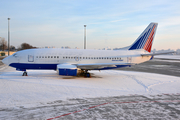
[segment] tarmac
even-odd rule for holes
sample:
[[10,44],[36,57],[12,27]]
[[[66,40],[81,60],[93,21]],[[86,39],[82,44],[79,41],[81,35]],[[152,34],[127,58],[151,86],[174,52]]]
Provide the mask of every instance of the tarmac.
[[176,60],[164,59],[155,59],[148,61],[140,64],[129,67],[121,68],[117,70],[133,71],[146,72],[150,73],[154,73],[168,75],[180,77],[180,60]]

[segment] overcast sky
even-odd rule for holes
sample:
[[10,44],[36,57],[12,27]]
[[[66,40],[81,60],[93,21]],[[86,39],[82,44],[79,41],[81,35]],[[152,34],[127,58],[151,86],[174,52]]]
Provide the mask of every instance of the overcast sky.
[[153,48],[158,50],[163,49],[176,49],[180,48],[180,1],[178,0],[132,0],[63,0],[0,0],[1,5],[0,10],[0,37],[4,37],[7,41],[7,28],[8,22],[7,17],[11,18],[10,22],[11,40],[11,44],[17,47],[22,43],[26,42],[34,46],[40,47],[51,46],[59,47],[64,46],[69,46],[72,48],[78,47],[79,48],[83,48],[84,32],[84,25],[87,24],[87,48],[89,49],[111,47],[109,48],[123,47],[128,46],[134,42],[144,29],[148,26],[150,22],[157,22],[158,26],[154,42],[153,43]]

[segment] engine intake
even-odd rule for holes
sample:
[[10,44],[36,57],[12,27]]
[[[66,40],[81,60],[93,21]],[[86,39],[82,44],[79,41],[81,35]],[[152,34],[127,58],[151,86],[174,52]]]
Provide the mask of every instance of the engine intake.
[[61,64],[57,65],[57,71],[59,75],[70,76],[77,76],[77,75],[81,70],[74,65],[68,64]]

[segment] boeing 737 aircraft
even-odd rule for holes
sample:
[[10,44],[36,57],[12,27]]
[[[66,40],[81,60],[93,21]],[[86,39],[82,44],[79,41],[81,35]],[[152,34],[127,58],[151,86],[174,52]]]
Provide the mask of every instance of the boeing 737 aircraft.
[[10,56],[5,58],[2,62],[12,67],[16,68],[16,70],[24,71],[23,76],[27,76],[27,74],[26,70],[33,69],[43,70],[41,69],[49,70],[57,70],[59,75],[72,76],[76,76],[81,73],[84,73],[84,76],[90,76],[90,75],[87,70],[104,70],[130,66],[138,64],[149,60],[153,58],[154,55],[159,55],[157,54],[153,54],[151,53],[151,49],[155,35],[158,24],[156,23],[150,23],[148,26],[137,39],[133,44],[120,50],[98,50],[76,49],[62,49],[56,48],[48,49],[50,48],[44,49],[32,49],[24,50],[17,52]]

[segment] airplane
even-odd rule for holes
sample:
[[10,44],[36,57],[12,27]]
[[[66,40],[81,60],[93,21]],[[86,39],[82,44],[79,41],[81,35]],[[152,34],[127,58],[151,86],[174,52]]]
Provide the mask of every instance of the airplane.
[[173,52],[159,53],[151,53],[151,50],[156,31],[158,24],[159,23],[155,23],[151,22],[147,27],[135,41],[132,45],[123,48],[119,50],[101,50],[79,49],[68,49],[52,48],[34,49],[30,49],[19,51],[10,56],[9,56],[2,60],[3,63],[12,67],[16,68],[16,70],[23,71],[23,75],[21,76],[27,76],[27,74],[26,70],[32,69],[35,70],[55,70],[57,71],[59,75],[68,76],[77,76],[81,74],[82,74],[86,77],[90,77],[90,73],[87,71],[92,70],[105,70],[119,68],[124,67],[128,67],[148,61],[152,59],[154,55],[157,55],[171,53]]

